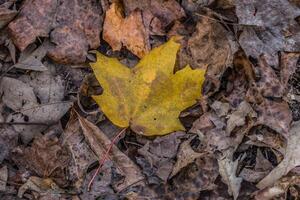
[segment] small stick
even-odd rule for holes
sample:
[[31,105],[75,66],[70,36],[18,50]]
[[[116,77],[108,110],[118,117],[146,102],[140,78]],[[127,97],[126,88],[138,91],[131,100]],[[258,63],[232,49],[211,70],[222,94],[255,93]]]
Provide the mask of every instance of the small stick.
[[94,180],[98,174],[108,157],[109,154],[114,145],[114,144],[117,140],[126,130],[126,128],[125,128],[121,130],[113,139],[109,147],[106,151],[103,158],[99,161],[99,166],[93,176],[88,185],[88,191],[90,191],[92,183],[94,182]]

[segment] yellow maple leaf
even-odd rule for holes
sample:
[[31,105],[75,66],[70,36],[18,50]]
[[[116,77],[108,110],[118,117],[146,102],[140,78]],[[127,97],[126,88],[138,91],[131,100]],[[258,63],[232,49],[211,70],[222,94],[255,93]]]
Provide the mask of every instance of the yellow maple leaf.
[[200,69],[194,70],[187,66],[185,68],[174,73],[174,68],[177,52],[180,46],[175,40],[175,38],[171,38],[168,42],[154,49],[149,53],[143,57],[135,67],[131,69],[121,63],[115,58],[108,58],[97,51],[97,61],[90,64],[94,72],[97,79],[104,90],[103,94],[93,97],[104,113],[115,125],[122,127],[129,127],[135,132],[147,136],[158,135],[162,135],[179,130],[185,130],[178,118],[181,111],[195,104],[197,99],[201,98],[201,87],[204,80],[205,71]]

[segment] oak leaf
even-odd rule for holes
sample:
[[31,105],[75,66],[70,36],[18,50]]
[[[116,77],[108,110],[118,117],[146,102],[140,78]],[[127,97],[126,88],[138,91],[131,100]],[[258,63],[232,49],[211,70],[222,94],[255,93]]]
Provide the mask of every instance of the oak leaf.
[[171,132],[184,129],[178,118],[181,111],[195,104],[197,99],[201,98],[201,87],[204,80],[205,71],[200,69],[194,70],[187,66],[181,70],[174,73],[174,68],[177,52],[180,46],[175,40],[175,38],[171,38],[168,42],[154,49],[143,57],[137,65],[131,69],[123,65],[115,58],[109,58],[97,52],[97,62],[91,64],[97,79],[104,90],[103,94],[98,96],[94,96],[94,99],[108,118],[116,125],[122,127],[129,127],[136,133],[148,136],[155,135],[164,135]]

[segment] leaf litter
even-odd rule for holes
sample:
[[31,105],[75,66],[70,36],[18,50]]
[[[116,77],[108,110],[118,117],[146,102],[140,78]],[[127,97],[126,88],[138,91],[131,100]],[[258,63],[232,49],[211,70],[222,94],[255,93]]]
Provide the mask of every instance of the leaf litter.
[[[17,1],[2,0],[0,6],[0,199],[38,199],[42,200],[77,199],[250,199],[299,199],[298,129],[300,116],[299,57],[299,21],[300,11],[299,2],[292,0],[235,1],[225,0],[194,1],[158,0],[126,0],[110,1],[48,0],[44,1],[30,0]],[[95,58],[90,50],[97,50]]]

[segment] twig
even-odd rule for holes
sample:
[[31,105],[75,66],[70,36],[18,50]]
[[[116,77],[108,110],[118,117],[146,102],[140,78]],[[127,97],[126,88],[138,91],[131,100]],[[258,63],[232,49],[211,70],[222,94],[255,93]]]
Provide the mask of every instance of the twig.
[[121,130],[113,139],[109,147],[105,153],[103,158],[99,161],[99,166],[93,176],[88,185],[88,191],[90,191],[92,183],[94,182],[94,180],[100,171],[102,167],[107,159],[110,152],[114,145],[114,144],[121,135],[125,132],[127,128],[125,128]]

